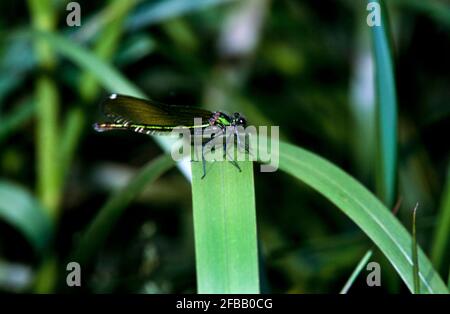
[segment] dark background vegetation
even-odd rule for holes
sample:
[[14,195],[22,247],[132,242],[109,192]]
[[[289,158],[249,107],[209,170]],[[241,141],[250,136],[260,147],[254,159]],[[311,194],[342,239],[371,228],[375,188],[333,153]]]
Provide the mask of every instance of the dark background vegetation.
[[[255,1],[210,1],[211,5],[192,5],[192,10],[154,10],[162,1],[141,1],[129,7],[120,18],[100,24],[101,15],[120,1],[81,1],[82,27],[66,26],[66,1],[49,1],[55,17],[53,31],[90,50],[101,59],[112,65],[154,99],[168,103],[198,106],[229,112],[240,111],[255,125],[278,125],[283,139],[317,153],[344,169],[373,190],[375,172],[373,76],[370,66],[370,33],[366,23],[365,1],[297,1],[293,0]],[[65,266],[79,237],[108,198],[146,163],[163,153],[151,137],[133,133],[96,134],[90,125],[100,119],[98,104],[108,93],[74,63],[53,53],[49,65],[36,53],[32,41],[15,35],[32,27],[32,1],[1,1],[0,6],[0,181],[24,187],[45,209],[47,205],[39,193],[39,173],[38,152],[44,138],[39,137],[40,107],[35,104],[40,80],[44,77],[52,82],[58,94],[57,132],[61,136],[73,109],[81,111],[77,140],[63,179],[53,219],[56,227],[54,245],[43,254],[39,254],[16,227],[0,219],[0,292],[65,291]],[[419,201],[418,242],[428,253],[447,178],[450,125],[450,7],[446,1],[388,1],[393,41],[399,111],[398,199],[402,200],[397,216],[410,229],[412,208]],[[315,192],[283,173],[260,173],[255,170],[258,233],[263,261],[263,291],[299,293],[335,293],[339,291],[360,259],[372,244],[350,220]],[[91,263],[82,270],[84,292],[192,293],[196,291],[191,194],[189,183],[175,167],[150,185],[126,210]],[[406,288],[381,253],[376,251],[372,259],[382,264],[382,288],[370,288],[365,285],[365,270],[351,291],[368,293],[407,292]],[[439,271],[446,280],[449,266],[445,266]],[[81,87],[86,79],[92,87]]]

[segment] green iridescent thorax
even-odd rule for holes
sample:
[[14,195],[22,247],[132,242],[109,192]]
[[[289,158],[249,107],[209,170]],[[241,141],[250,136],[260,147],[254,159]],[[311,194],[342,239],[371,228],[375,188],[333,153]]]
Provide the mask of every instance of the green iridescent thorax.
[[227,127],[225,126],[229,126],[231,125],[231,121],[229,117],[224,114],[221,114],[218,118],[216,122],[216,124],[221,125]]

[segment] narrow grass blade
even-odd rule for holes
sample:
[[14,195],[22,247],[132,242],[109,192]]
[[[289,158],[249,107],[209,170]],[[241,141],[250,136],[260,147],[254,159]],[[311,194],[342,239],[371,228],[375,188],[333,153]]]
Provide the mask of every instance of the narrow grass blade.
[[85,126],[85,118],[82,110],[78,107],[75,107],[67,113],[66,118],[60,139],[60,150],[59,154],[60,172],[61,180],[63,183],[65,179],[68,172],[77,147],[78,141],[82,133]]
[[431,259],[435,268],[439,271],[443,272],[448,271],[448,267],[450,260],[450,190],[450,170],[447,175],[447,181],[445,185],[443,190],[441,204],[438,215],[437,220],[436,218],[437,223],[434,234],[432,242],[431,255]]
[[355,281],[358,276],[364,268],[367,263],[371,257],[373,253],[372,250],[368,250],[365,254],[360,261],[344,286],[341,291],[340,294],[346,294],[349,290]]
[[203,9],[207,7],[228,2],[237,1],[235,0],[192,0],[188,1],[182,0],[161,0],[149,3],[139,9],[136,14],[132,15],[125,25],[132,30],[140,28],[166,20],[193,11]]
[[[60,104],[58,87],[51,77],[44,73],[54,71],[57,59],[50,44],[40,38],[33,38],[35,55],[40,67],[44,72],[36,79],[35,96],[37,115],[36,133],[37,137],[36,150],[36,167],[37,177],[36,181],[37,189],[40,199],[52,220],[57,221],[60,213],[60,207],[61,193],[63,184],[59,164],[58,146],[59,142],[59,127],[58,123]],[[28,0],[28,6],[31,16],[33,29],[39,32],[53,32],[57,26],[58,12],[53,4],[51,0]],[[51,287],[55,281],[50,277],[44,278],[38,276],[36,286],[47,287]],[[43,263],[49,267],[49,271],[57,274],[56,265],[45,259]],[[44,280],[48,282],[48,286],[44,283],[39,280]]]
[[53,236],[53,224],[47,212],[33,196],[27,191],[18,186],[8,182],[0,181],[0,218],[21,232],[32,246],[35,251],[39,253],[43,253],[48,248]]
[[[110,3],[106,10],[115,17],[115,19],[106,24],[101,31],[94,48],[94,52],[97,57],[105,61],[110,61],[114,54],[118,45],[123,29],[123,22],[127,14],[136,4],[137,0],[121,1],[123,0],[115,0]],[[80,80],[80,93],[83,99],[88,102],[93,100],[99,91],[99,86],[97,82],[97,78],[89,71],[85,71]]]
[[[411,236],[393,215],[375,196],[356,180],[334,165],[313,153],[286,143],[281,142],[279,152],[279,163],[280,169],[296,177],[322,194],[338,207],[362,229],[382,251],[412,292],[414,288],[413,278],[411,270],[413,266],[411,247],[412,243]],[[419,247],[418,256],[420,267],[419,275],[421,284],[420,293],[448,293],[448,289],[421,249]],[[271,158],[277,158],[275,153]]]
[[130,81],[121,75],[121,73],[104,61],[95,56],[93,53],[60,35],[55,33],[45,32],[34,32],[30,33],[25,33],[25,35],[30,35],[41,39],[46,42],[57,52],[74,62],[82,69],[91,72],[104,87],[112,92],[118,92],[137,97],[145,97],[145,94],[136,86]]
[[393,61],[390,43],[390,37],[387,11],[383,0],[370,1],[379,3],[381,8],[381,26],[372,26],[372,45],[376,78],[377,112],[377,131],[378,153],[377,159],[378,163],[377,170],[377,193],[387,206],[392,206],[394,202],[396,182],[397,142],[397,100]]
[[418,205],[417,203],[413,211],[412,218],[412,250],[413,268],[414,290],[414,294],[419,294],[420,292],[419,268],[418,249],[417,241],[416,228],[416,216]]
[[[42,31],[46,31],[51,32],[56,28],[57,22],[57,11],[51,0],[28,0],[27,2],[29,11],[31,16],[32,25],[35,30]],[[54,67],[56,59],[54,58],[54,54],[50,46],[44,41],[42,41],[37,37],[34,45],[36,55],[37,55],[39,64],[46,69],[50,69]]]
[[[59,94],[58,89],[54,81],[48,76],[43,74],[37,78],[35,94],[37,113],[37,124],[36,128],[37,138],[37,158],[36,162],[37,174],[37,188],[41,200],[53,219],[58,217],[61,186],[57,157],[58,138],[59,130],[58,126],[59,102]],[[57,13],[53,5],[51,0],[28,0],[28,6],[31,16],[33,28],[37,31],[43,31],[50,32],[55,29],[57,22]],[[41,67],[47,71],[53,70],[55,66],[55,56],[51,46],[46,41],[36,37],[34,41],[35,54]]]
[[222,162],[208,163],[208,170],[205,178],[201,179],[203,174],[201,162],[192,162],[192,168],[193,179],[192,184],[195,243],[198,293],[259,293],[258,256],[257,252],[256,221],[253,174],[253,163],[248,161],[238,163],[243,172],[239,172],[230,162]]
[[37,174],[37,185],[38,193],[43,204],[48,211],[52,219],[57,219],[59,212],[59,206],[61,195],[61,187],[62,185],[58,160],[59,127],[58,125],[59,103],[59,92],[54,82],[48,77],[42,76],[37,79],[36,92],[37,126],[37,158],[36,162]]
[[83,235],[79,242],[73,255],[75,261],[83,265],[89,262],[90,259],[103,244],[111,230],[118,220],[120,216],[129,204],[148,184],[156,179],[163,173],[172,167],[175,164],[170,155],[164,155],[150,162],[121,190],[112,195],[98,213]]

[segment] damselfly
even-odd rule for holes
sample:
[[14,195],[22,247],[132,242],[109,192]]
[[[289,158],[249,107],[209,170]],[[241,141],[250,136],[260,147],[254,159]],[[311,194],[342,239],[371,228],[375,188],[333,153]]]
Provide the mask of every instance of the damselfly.
[[[112,94],[101,104],[102,111],[111,122],[98,123],[94,124],[95,130],[100,132],[112,130],[127,130],[152,135],[168,135],[176,128],[182,126],[190,130],[192,134],[196,134],[199,128],[201,131],[209,127],[214,127],[218,129],[221,136],[225,135],[226,128],[233,128],[233,135],[236,135],[239,141],[238,127],[246,127],[247,123],[246,119],[239,113],[228,115],[220,111],[213,112],[203,109],[187,106],[172,105],[164,104],[150,100],[146,100],[124,95]],[[203,148],[211,142],[215,138],[209,138],[202,146],[203,178],[206,174],[206,163],[203,151]],[[226,155],[228,139],[224,141],[224,153]],[[200,118],[202,122],[199,124],[194,124],[195,118]],[[240,170],[239,166],[232,158],[230,161]]]

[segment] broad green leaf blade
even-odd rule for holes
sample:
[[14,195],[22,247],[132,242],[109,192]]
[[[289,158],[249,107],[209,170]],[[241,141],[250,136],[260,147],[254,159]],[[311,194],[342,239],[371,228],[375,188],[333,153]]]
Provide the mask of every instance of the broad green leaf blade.
[[238,162],[243,172],[239,172],[230,162],[222,162],[208,163],[206,178],[202,179],[203,171],[201,162],[192,162],[192,169],[193,178],[192,183],[195,242],[198,293],[259,293],[259,283],[256,230],[256,219],[252,162]]
[[37,81],[35,93],[37,114],[36,135],[36,144],[37,155],[36,159],[37,181],[37,191],[41,202],[54,220],[58,218],[60,209],[62,181],[58,160],[59,128],[58,121],[59,103],[59,91],[54,81],[45,76],[40,76]]
[[155,180],[162,174],[173,166],[174,162],[170,155],[164,155],[151,161],[121,190],[112,195],[98,213],[81,238],[73,255],[75,260],[82,265],[88,263],[90,259],[103,244],[112,229],[120,217],[123,212],[133,199],[151,182]]
[[342,289],[340,293],[343,294],[347,294],[347,293],[355,281],[358,276],[364,268],[373,254],[372,250],[368,250],[357,265],[355,269]]
[[49,245],[53,235],[53,227],[52,222],[46,211],[30,193],[24,189],[9,182],[0,181],[0,218],[20,231],[38,253],[42,253]]
[[390,43],[388,19],[387,12],[383,0],[371,1],[379,3],[381,8],[381,26],[372,26],[372,45],[376,78],[377,112],[377,138],[378,146],[377,193],[388,207],[394,204],[396,182],[397,142],[397,100],[393,61]]
[[[351,176],[324,159],[310,152],[286,143],[280,142],[279,161],[280,169],[301,180],[323,195],[339,208],[361,228],[383,252],[411,291],[414,289],[412,267],[412,237],[387,208],[368,190]],[[430,262],[421,249],[419,249],[420,278],[421,293],[448,293],[447,287],[433,268]],[[276,158],[276,154],[271,157]]]

